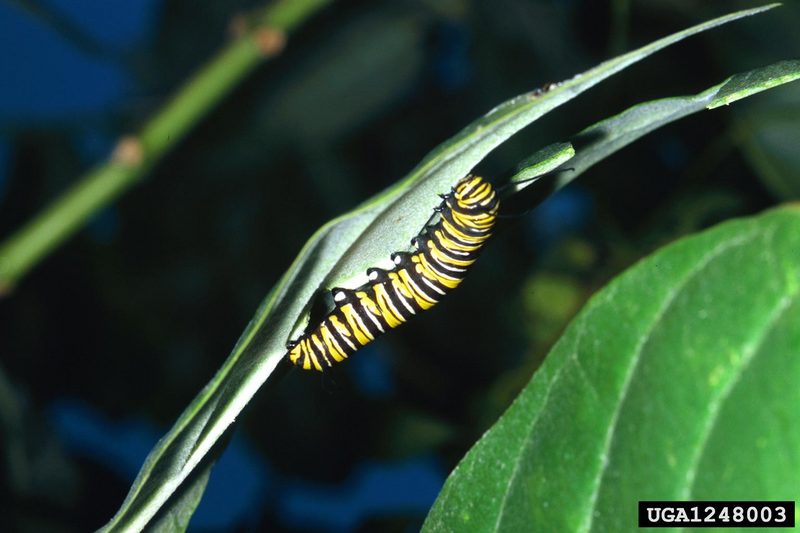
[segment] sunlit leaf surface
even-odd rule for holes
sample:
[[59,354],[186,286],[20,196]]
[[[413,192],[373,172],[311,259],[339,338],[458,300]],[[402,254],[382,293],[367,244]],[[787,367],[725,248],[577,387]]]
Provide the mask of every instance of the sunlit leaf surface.
[[573,322],[513,405],[470,451],[452,473],[426,521],[424,531],[629,531],[636,528],[638,500],[798,500],[800,463],[800,334],[800,209],[790,206],[747,219],[732,221],[670,245],[631,268],[593,298]]

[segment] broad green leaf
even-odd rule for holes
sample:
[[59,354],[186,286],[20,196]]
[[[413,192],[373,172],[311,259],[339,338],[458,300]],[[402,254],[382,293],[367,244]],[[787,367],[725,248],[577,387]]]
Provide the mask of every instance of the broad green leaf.
[[[669,45],[710,28],[772,8],[774,4],[724,16],[661,39],[637,50],[605,62],[590,70],[545,91],[533,91],[507,101],[470,125],[432,152],[401,182],[366,202],[351,212],[328,223],[312,236],[288,270],[263,302],[221,369],[186,409],[169,433],[152,449],[118,514],[105,526],[104,531],[139,531],[146,525],[216,444],[256,392],[273,373],[285,354],[285,343],[303,329],[308,309],[317,290],[337,286],[357,286],[366,281],[365,269],[370,266],[388,265],[390,252],[406,249],[411,238],[423,227],[439,200],[437,194],[445,192],[492,150],[541,116],[630,65]],[[561,163],[564,151],[555,150],[554,160],[541,162],[537,166],[543,173]]]
[[677,241],[634,266],[595,296],[574,320],[519,397],[453,471],[423,526],[425,532],[564,531],[629,531],[636,528],[638,500],[800,500],[800,386],[800,297],[800,208],[789,206],[747,219],[728,222],[694,236]]

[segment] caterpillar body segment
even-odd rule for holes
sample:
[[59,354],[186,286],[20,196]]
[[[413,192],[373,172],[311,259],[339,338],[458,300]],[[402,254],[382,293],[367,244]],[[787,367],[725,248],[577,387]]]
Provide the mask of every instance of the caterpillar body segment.
[[492,234],[499,208],[499,198],[491,184],[478,176],[466,176],[448,194],[442,195],[442,203],[436,210],[440,217],[435,224],[428,226],[412,240],[415,252],[398,252],[391,255],[394,266],[391,270],[371,268],[367,271],[369,283],[356,289],[337,288],[332,290],[334,309],[312,330],[287,345],[289,361],[303,369],[322,371],[346,359],[356,351],[390,329],[397,327],[419,312],[433,307],[441,298],[460,284]]

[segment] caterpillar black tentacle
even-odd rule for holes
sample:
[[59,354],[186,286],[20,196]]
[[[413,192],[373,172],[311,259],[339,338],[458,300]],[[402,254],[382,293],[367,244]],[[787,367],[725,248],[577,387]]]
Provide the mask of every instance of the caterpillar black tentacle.
[[334,308],[315,328],[294,341],[287,343],[287,356],[292,363],[304,369],[321,371],[348,358],[351,354],[383,333],[402,324],[419,312],[431,308],[444,296],[459,285],[491,236],[498,215],[499,199],[492,185],[479,176],[466,176],[448,194],[442,195],[443,203],[433,210],[440,215],[436,224],[426,226],[411,242],[416,252],[395,252],[390,257],[395,266],[390,270],[371,268],[367,271],[369,282],[358,289],[335,288],[331,290]]

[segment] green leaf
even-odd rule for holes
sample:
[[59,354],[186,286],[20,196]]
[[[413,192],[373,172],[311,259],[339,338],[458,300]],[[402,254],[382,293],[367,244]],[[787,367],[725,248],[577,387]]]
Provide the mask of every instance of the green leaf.
[[602,121],[586,129],[570,141],[576,150],[576,156],[568,162],[574,172],[560,173],[557,177],[558,187],[562,187],[573,180],[597,162],[605,158],[655,129],[694,113],[728,104],[768,89],[796,80],[800,77],[800,60],[787,60],[730,77],[721,83],[694,96],[665,98],[636,105],[620,114]]
[[[390,253],[407,248],[410,240],[425,224],[439,201],[437,194],[445,192],[491,151],[525,126],[603,80],[660,49],[707,29],[772,8],[775,4],[724,16],[661,39],[637,50],[605,62],[590,70],[545,91],[533,91],[507,101],[473,123],[432,152],[401,182],[366,202],[351,212],[326,224],[307,242],[297,258],[261,305],[221,369],[186,409],[169,433],[151,451],[120,510],[103,531],[138,531],[145,527],[215,445],[259,388],[270,378],[268,385],[275,383],[278,374],[274,372],[285,355],[285,343],[304,329],[308,309],[318,289],[339,286],[355,287],[366,281],[365,269],[370,266],[388,266]],[[542,161],[537,166],[543,173],[561,162],[564,151],[555,150],[552,161]]]
[[724,105],[728,105],[736,101],[751,95],[788,82],[798,79],[798,65],[800,61],[791,60],[777,63],[767,67],[750,71],[746,73],[737,75],[730,78],[717,90],[712,101],[708,105],[708,110]]
[[578,315],[513,405],[470,451],[449,477],[425,524],[423,531],[627,531],[636,528],[638,500],[800,500],[800,409],[800,297],[800,209],[790,206],[747,219],[729,222],[666,247],[630,269],[597,294]]
[[214,463],[210,461],[204,468],[196,468],[186,481],[172,496],[169,504],[162,507],[160,511],[156,514],[148,525],[148,531],[155,533],[179,533],[187,530],[190,520],[201,500],[209,478],[211,469]]

